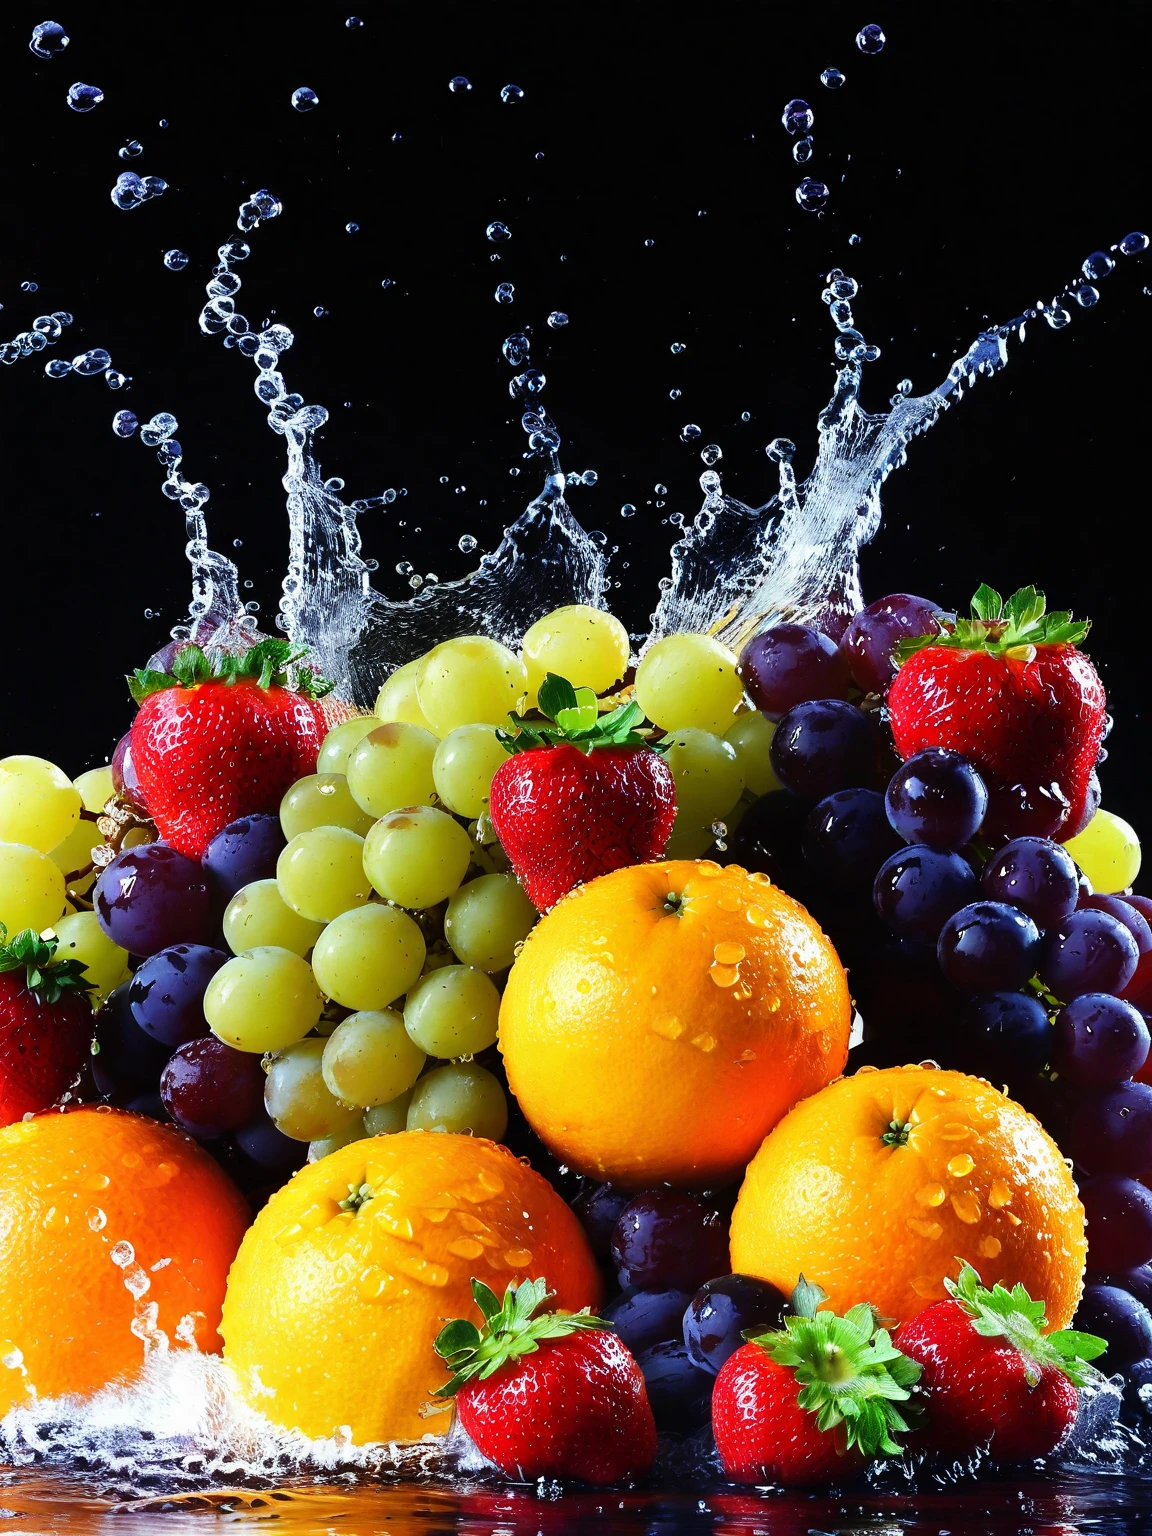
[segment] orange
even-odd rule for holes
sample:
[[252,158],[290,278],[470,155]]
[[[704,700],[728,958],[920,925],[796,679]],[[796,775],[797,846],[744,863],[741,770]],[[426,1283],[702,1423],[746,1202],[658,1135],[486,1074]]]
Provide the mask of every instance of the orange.
[[226,1175],[191,1139],[149,1119],[103,1106],[44,1114],[0,1129],[0,1414],[34,1397],[92,1393],[112,1381],[138,1374],[146,1355],[164,1344],[218,1351],[217,1330],[228,1270],[249,1219],[248,1206]]
[[712,1186],[736,1179],[765,1136],[795,1102],[833,1080],[845,1064],[852,1012],[845,974],[831,945],[804,908],[761,875],[707,861],[675,861],[622,868],[569,892],[533,929],[511,971],[500,1012],[500,1042],[510,1086],[532,1127],[559,1159],[580,1172],[635,1188],[660,1183]]
[[572,1311],[598,1302],[599,1273],[578,1220],[547,1182],[500,1145],[463,1134],[411,1131],[354,1142],[305,1167],[268,1202],[245,1238],[231,1274],[221,1330],[239,1390],[248,1403],[277,1424],[314,1437],[334,1437],[346,1426],[356,1443],[415,1438],[449,1429],[448,1411],[425,1417],[431,1392],[448,1378],[431,1345],[445,1320],[458,1316],[479,1320],[469,1285],[476,1276],[502,1297],[509,1282],[544,1277],[556,1296],[555,1305]]
[[951,1071],[911,1066],[879,1070],[864,1068],[798,1105],[769,1136],[749,1167],[731,1223],[732,1270],[760,1276],[789,1294],[801,1275],[825,1288],[836,1311],[869,1301],[887,1318],[905,1320],[946,1295],[943,1279],[958,1273],[958,1260],[972,1263],[986,1284],[1022,1282],[1034,1299],[1044,1298],[1051,1329],[1069,1325],[1080,1297],[1086,1252],[1084,1214],[1070,1172],[1054,1142],[1033,1115],[982,1080]]

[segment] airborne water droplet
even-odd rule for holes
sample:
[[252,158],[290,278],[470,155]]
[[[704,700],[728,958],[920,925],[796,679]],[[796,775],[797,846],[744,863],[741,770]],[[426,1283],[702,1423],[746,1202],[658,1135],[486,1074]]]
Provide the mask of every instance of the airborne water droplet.
[[805,177],[796,188],[795,197],[798,204],[807,211],[819,211],[827,202],[829,195],[829,189],[825,184],[813,178]]
[[104,94],[101,88],[80,82],[76,82],[71,85],[67,94],[68,105],[76,112],[85,113],[90,111],[104,100]]
[[829,89],[837,89],[843,86],[846,76],[838,69],[830,67],[822,72],[820,76],[821,83]]
[[298,112],[307,112],[312,110],[318,105],[319,99],[315,91],[308,87],[300,87],[293,91],[291,98],[291,104]]
[[856,37],[857,45],[861,52],[873,56],[883,50],[886,42],[886,37],[881,27],[873,23],[863,27]]

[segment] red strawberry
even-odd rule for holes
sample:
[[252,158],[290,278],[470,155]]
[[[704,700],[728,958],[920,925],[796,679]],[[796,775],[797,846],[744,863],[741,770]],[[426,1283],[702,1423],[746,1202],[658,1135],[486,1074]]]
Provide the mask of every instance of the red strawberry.
[[482,1454],[507,1476],[529,1481],[542,1477],[570,1477],[601,1485],[647,1471],[656,1453],[656,1429],[641,1373],[632,1355],[610,1329],[612,1325],[584,1310],[573,1314],[540,1312],[549,1295],[544,1279],[508,1286],[503,1303],[481,1281],[473,1280],[471,1290],[484,1319],[481,1329],[465,1319],[451,1322],[439,1333],[434,1346],[454,1375],[436,1395],[454,1397],[460,1422]]
[[76,960],[53,961],[59,941],[54,936],[42,937],[31,929],[22,930],[6,943],[6,931],[0,923],[0,1127],[20,1120],[25,1114],[49,1108],[76,1079],[89,1056],[94,1028],[92,1008],[86,994],[91,984],[83,979],[84,963]]
[[243,656],[224,656],[211,663],[197,645],[184,646],[175,656],[171,673],[137,671],[128,683],[140,708],[130,732],[131,760],[150,813],[164,839],[180,852],[198,859],[216,834],[240,816],[277,811],[283,794],[296,780],[315,771],[317,753],[328,726],[318,698],[331,688],[305,668],[297,668],[293,691],[288,668],[301,658],[285,640],[263,639]]
[[943,623],[942,635],[909,639],[896,648],[900,668],[888,691],[887,704],[897,750],[905,759],[931,745],[959,751],[979,768],[991,792],[984,830],[998,836],[1038,835],[1066,840],[1087,824],[1099,798],[1093,775],[1106,723],[1104,689],[1089,659],[1075,648],[1088,632],[1088,622],[1072,622],[1068,612],[1045,613],[1044,595],[1027,586],[1005,601],[984,584],[972,599],[972,617]]
[[985,1444],[998,1461],[1021,1461],[1047,1455],[1061,1444],[1077,1412],[1077,1389],[1096,1373],[1085,1363],[1105,1352],[1106,1341],[1093,1335],[1067,1330],[1045,1334],[1045,1304],[1031,1299],[1023,1286],[983,1288],[975,1268],[965,1263],[956,1282],[945,1281],[952,1299],[934,1303],[897,1329],[895,1344],[924,1368],[921,1384],[926,1395],[928,1425],[923,1444],[949,1454],[964,1455]]
[[538,692],[540,712],[556,724],[545,726],[513,716],[516,733],[498,733],[511,757],[497,769],[491,786],[490,813],[493,827],[532,903],[543,912],[577,884],[625,866],[654,860],[662,854],[675,820],[675,784],[666,762],[632,728],[643,717],[639,705],[630,703],[599,717],[595,694],[588,688],[575,689],[564,679],[548,673]]
[[712,1397],[713,1434],[728,1477],[746,1483],[776,1482],[791,1486],[832,1482],[855,1476],[867,1460],[881,1454],[900,1454],[893,1434],[910,1428],[898,1405],[907,1402],[921,1369],[896,1349],[870,1305],[857,1305],[842,1317],[817,1309],[826,1294],[800,1277],[783,1330],[746,1335],[751,1340],[729,1357],[718,1374]]

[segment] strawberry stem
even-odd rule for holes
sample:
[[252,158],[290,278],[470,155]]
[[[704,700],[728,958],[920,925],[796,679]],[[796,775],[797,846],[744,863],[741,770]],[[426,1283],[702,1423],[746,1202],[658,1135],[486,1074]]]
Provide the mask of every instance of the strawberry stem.
[[897,645],[893,656],[899,666],[923,648],[938,647],[978,651],[1025,661],[1031,660],[1038,645],[1078,645],[1090,630],[1090,621],[1073,621],[1069,611],[1062,610],[1046,613],[1046,596],[1032,585],[1020,589],[1006,600],[987,584],[981,584],[971,601],[971,617],[953,619],[938,613],[939,633],[907,638]]
[[1046,1307],[1042,1300],[1034,1301],[1022,1284],[1017,1283],[1010,1291],[997,1283],[990,1289],[983,1286],[979,1274],[971,1264],[959,1260],[961,1267],[957,1280],[946,1279],[944,1283],[953,1298],[968,1315],[976,1332],[987,1337],[1002,1337],[1014,1345],[1026,1361],[1026,1376],[1031,1387],[1038,1383],[1043,1368],[1051,1368],[1063,1373],[1075,1386],[1082,1387],[1099,1375],[1088,1363],[1108,1349],[1108,1342],[1099,1336],[1068,1329],[1045,1333]]
[[26,990],[42,1005],[51,1005],[67,992],[88,993],[94,984],[82,974],[88,969],[86,963],[76,959],[54,960],[59,943],[58,937],[49,929],[42,935],[29,928],[20,931],[8,942],[6,926],[0,921],[0,974],[24,969]]
[[596,748],[612,746],[651,747],[650,743],[633,728],[644,718],[640,706],[634,702],[624,704],[607,714],[600,716],[596,694],[589,688],[576,688],[566,679],[549,672],[541,684],[538,693],[538,707],[541,714],[554,724],[542,725],[514,713],[509,715],[514,731],[497,730],[497,738],[510,754],[564,744],[573,745],[586,754]]
[[454,1319],[441,1330],[433,1345],[452,1373],[452,1378],[433,1395],[450,1398],[469,1381],[487,1379],[507,1362],[537,1350],[539,1341],[563,1338],[581,1330],[609,1328],[613,1325],[585,1308],[575,1313],[556,1313],[539,1311],[552,1297],[543,1278],[508,1284],[502,1304],[488,1286],[475,1278],[471,1281],[472,1294],[484,1320],[480,1328],[467,1319]]
[[308,666],[295,666],[295,676],[289,669],[305,659],[306,650],[294,651],[290,641],[266,637],[240,655],[224,654],[211,659],[195,643],[184,646],[176,653],[170,673],[138,668],[127,680],[132,699],[139,704],[152,694],[175,687],[191,687],[211,681],[233,685],[240,681],[253,681],[265,692],[273,686],[289,688],[306,697],[317,699],[332,691],[335,684],[320,677]]

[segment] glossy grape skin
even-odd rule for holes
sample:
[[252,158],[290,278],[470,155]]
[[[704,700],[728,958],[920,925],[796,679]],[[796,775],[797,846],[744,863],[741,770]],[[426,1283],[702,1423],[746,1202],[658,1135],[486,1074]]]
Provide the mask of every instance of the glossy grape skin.
[[364,1115],[364,1128],[367,1135],[371,1136],[401,1132],[407,1128],[407,1115],[413,1091],[409,1090],[386,1103],[368,1108]]
[[1152,1086],[1137,1082],[1127,1082],[1099,1090],[1079,1103],[1072,1117],[1069,1150],[1077,1165],[1092,1175],[1110,1174],[1141,1178],[1152,1173]]
[[120,740],[114,750],[110,768],[115,793],[136,810],[147,814],[147,801],[139,782],[135,767],[131,755],[131,733],[127,732]]
[[266,1110],[278,1128],[286,1135],[300,1141],[309,1142],[336,1134],[361,1117],[363,1111],[343,1104],[332,1095],[321,1072],[325,1040],[309,1038],[300,1040],[277,1053],[268,1066],[264,1092]]
[[546,674],[550,672],[567,679],[575,688],[589,687],[598,695],[607,692],[622,678],[628,667],[630,648],[628,632],[618,618],[604,610],[581,604],[571,604],[549,612],[532,624],[523,636],[521,654],[525,665],[530,696],[534,699]]
[[426,1059],[425,1053],[409,1038],[401,1016],[389,1010],[366,1010],[351,1014],[336,1027],[323,1046],[322,1073],[329,1092],[343,1103],[366,1109],[391,1102],[414,1087]]
[[1104,1271],[1141,1266],[1152,1260],[1152,1191],[1135,1179],[1112,1174],[1079,1181],[1079,1195],[1085,1210],[1089,1240],[1089,1264],[1092,1269]]
[[248,1123],[236,1131],[233,1139],[242,1152],[261,1168],[285,1174],[302,1166],[307,1156],[307,1146],[280,1131],[261,1104],[259,1113]]
[[751,871],[768,875],[774,883],[791,892],[795,889],[803,868],[802,847],[803,832],[811,809],[807,803],[784,789],[760,797],[747,811],[729,842],[729,859]]
[[438,744],[433,759],[433,779],[436,791],[443,805],[456,815],[472,820],[477,819],[488,805],[492,780],[496,771],[507,758],[508,753],[497,737],[495,727],[484,724],[472,724],[459,727],[450,733]]
[[[473,635],[452,639],[439,644],[420,659],[416,677],[416,699],[433,732],[441,739],[458,726],[477,722],[505,726],[508,714],[521,708],[528,690],[526,669],[522,660],[494,639]],[[374,811],[378,816],[395,807],[389,806]],[[398,804],[418,803],[411,796]]]
[[322,826],[342,826],[362,837],[366,836],[375,819],[360,807],[350,793],[346,777],[337,773],[318,773],[298,779],[284,794],[279,809],[279,818],[285,840],[289,840],[301,833]]
[[307,1159],[309,1163],[316,1162],[337,1150],[356,1141],[365,1139],[369,1135],[362,1118],[351,1122],[341,1130],[329,1136],[311,1141],[308,1145]]
[[723,737],[695,727],[678,727],[666,734],[663,744],[663,755],[675,781],[677,815],[686,823],[707,825],[733,808],[744,789],[745,779],[735,747]]
[[811,873],[823,886],[848,891],[869,890],[880,866],[901,847],[899,839],[889,824],[883,796],[874,790],[858,787],[839,791],[822,799],[809,815],[802,840],[805,863]]
[[702,634],[680,633],[666,636],[650,646],[638,666],[635,679],[635,699],[651,722],[665,730],[697,729],[721,736],[733,723],[745,691],[737,673],[736,656],[717,639]]
[[601,1260],[609,1258],[613,1233],[620,1214],[633,1198],[632,1194],[608,1183],[598,1185],[590,1184],[572,1200],[571,1205],[583,1227],[594,1255]]
[[1127,927],[1106,913],[1089,908],[1075,911],[1045,932],[1041,948],[1038,971],[1052,994],[1066,1002],[1087,992],[1119,993],[1134,976],[1139,956],[1136,942]]
[[417,679],[424,656],[398,667],[385,681],[381,687],[374,705],[374,714],[381,723],[401,723],[415,725],[432,733],[432,727],[420,707],[417,696]]
[[840,640],[840,648],[847,660],[853,681],[864,693],[883,693],[898,670],[892,654],[901,640],[939,633],[938,606],[922,598],[908,594],[898,593],[877,600],[855,614]]
[[384,722],[374,714],[353,717],[335,726],[325,736],[318,753],[316,771],[320,774],[345,774],[349,755],[352,749],[363,737]]
[[958,853],[945,853],[919,846],[901,850],[888,859],[878,872],[873,885],[873,898],[877,914],[897,935],[936,942],[946,921],[977,897],[978,891],[976,878],[970,866]]
[[95,1015],[95,1041],[98,1049],[92,1056],[92,1069],[97,1088],[104,1095],[156,1092],[163,1068],[171,1053],[170,1049],[141,1029],[133,1017],[129,999],[130,982],[123,982],[109,994]]
[[642,1351],[659,1342],[680,1340],[684,1313],[691,1299],[690,1294],[679,1290],[625,1290],[600,1309],[600,1314],[613,1324],[616,1334],[633,1355],[639,1355]]
[[225,952],[203,945],[176,945],[165,949],[146,959],[137,970],[129,986],[129,998],[133,1017],[139,1027],[172,1050],[209,1033],[203,1010],[204,995],[212,978],[230,958]]
[[885,795],[887,816],[893,828],[906,843],[926,845],[942,851],[956,851],[972,840],[980,828],[987,807],[988,793],[983,780],[974,767],[959,754],[942,748],[929,748],[913,755],[899,768],[889,783]]
[[86,771],[77,776],[73,782],[81,797],[82,805],[85,810],[98,815],[102,813],[106,802],[115,793],[110,763]]
[[635,1196],[621,1212],[612,1236],[611,1253],[620,1285],[643,1289],[675,1289],[693,1293],[704,1281],[728,1271],[728,1224],[713,1210],[687,1193],[660,1188]]
[[946,921],[938,938],[937,953],[942,972],[952,984],[963,990],[974,992],[1011,991],[1021,987],[1035,973],[1040,937],[1036,924],[1016,908],[1004,903],[977,901],[962,908]]
[[1108,994],[1088,993],[1074,999],[1060,1011],[1054,1022],[1052,1065],[1061,1076],[1081,1088],[1101,1087],[1122,1082],[1140,1070],[1149,1055],[1150,1035],[1146,1021],[1137,1008]]
[[1086,826],[1074,837],[1067,840],[1068,851],[1087,875],[1096,891],[1109,894],[1123,891],[1134,883],[1141,865],[1141,846],[1134,829],[1123,818],[1099,808]]
[[371,885],[363,866],[364,839],[347,828],[329,826],[315,828],[299,834],[290,840],[277,860],[277,881],[282,898],[294,911],[313,921],[328,923],[348,910],[365,905],[371,899]]
[[1112,895],[1095,893],[1081,898],[1078,904],[1080,910],[1091,909],[1102,911],[1113,917],[1128,929],[1136,943],[1138,952],[1141,956],[1152,951],[1152,928],[1144,915],[1125,899]]
[[952,1047],[942,1064],[985,1077],[997,1086],[1006,1084],[1012,1089],[1043,1067],[1050,1059],[1055,1043],[1046,1010],[1039,999],[1021,992],[1008,990],[987,992],[972,998],[961,1009]]
[[728,1274],[709,1281],[697,1291],[684,1313],[682,1323],[684,1342],[689,1356],[697,1366],[715,1375],[731,1354],[743,1344],[742,1330],[754,1328],[780,1329],[790,1309],[788,1299],[772,1283],[742,1274]]
[[108,938],[93,912],[77,911],[56,919],[52,926],[58,941],[55,957],[57,964],[72,959],[84,965],[83,979],[90,983],[92,989],[88,994],[89,1002],[94,1006],[110,993],[122,978],[128,963],[128,953]]
[[846,699],[849,691],[849,669],[847,659],[832,639],[807,626],[785,623],[774,626],[750,638],[739,658],[738,673],[752,702],[769,716],[781,717],[797,704],[816,699]]
[[252,814],[238,819],[227,826],[210,841],[203,855],[202,866],[219,897],[227,901],[244,887],[256,881],[275,878],[276,860],[287,843],[278,817],[271,814]]
[[164,844],[152,843],[123,851],[105,867],[94,889],[93,905],[103,929],[114,942],[132,954],[148,956],[176,944],[207,944],[214,930],[214,898],[200,864]]
[[992,900],[1016,905],[1035,921],[1038,927],[1045,928],[1069,915],[1075,909],[1078,896],[1078,876],[1074,861],[1061,845],[1048,839],[1033,837],[1021,837],[1006,843],[991,855],[982,872],[981,882],[984,893]]
[[0,759],[0,840],[32,847],[43,853],[49,853],[67,838],[76,826],[82,806],[81,793],[64,772],[49,760],[29,755],[14,755]]
[[525,939],[539,917],[514,875],[492,874],[478,877],[466,882],[449,900],[445,916],[445,937],[460,961],[490,973],[500,971],[511,965],[515,957],[517,945]]
[[870,785],[875,779],[879,742],[874,722],[854,706],[840,699],[818,699],[796,705],[780,719],[770,747],[771,766],[782,785],[804,799],[817,800],[842,789]]
[[1089,1282],[1085,1287],[1072,1325],[1074,1329],[1106,1338],[1109,1348],[1094,1360],[1094,1367],[1107,1375],[1120,1370],[1152,1354],[1152,1315],[1147,1306],[1123,1289],[1111,1285]]
[[452,1063],[433,1070],[419,1079],[412,1093],[406,1123],[408,1130],[464,1132],[497,1141],[503,1137],[508,1124],[508,1107],[503,1088],[495,1076],[474,1063]]
[[1118,1287],[1133,1296],[1145,1306],[1152,1309],[1152,1265],[1144,1264],[1129,1268],[1103,1272],[1095,1272],[1086,1276],[1086,1284],[1095,1283]]
[[760,797],[781,788],[770,763],[770,747],[776,726],[760,710],[751,710],[739,716],[725,731],[724,738],[736,751],[738,764],[744,775],[746,788],[753,796]]
[[168,1061],[160,1078],[160,1095],[165,1107],[176,1123],[198,1139],[211,1139],[241,1128],[259,1113],[263,1101],[264,1075],[259,1057],[234,1050],[212,1035],[182,1044]]
[[367,834],[363,852],[364,868],[374,888],[388,900],[409,909],[426,909],[446,900],[459,888],[471,861],[473,844],[465,829],[448,812],[429,806],[412,806],[388,813],[375,822]]
[[702,1427],[710,1416],[713,1376],[693,1362],[682,1339],[657,1343],[641,1353],[637,1361],[644,1378],[650,1405],[658,1430],[686,1434]]
[[287,949],[303,957],[312,948],[324,930],[325,924],[303,917],[285,903],[274,878],[255,880],[243,887],[230,899],[222,922],[224,940],[235,955],[253,948],[271,946]]
[[317,1024],[323,1007],[323,997],[308,964],[286,948],[259,946],[231,959],[213,976],[204,995],[204,1015],[212,1032],[236,1049],[259,1053],[284,1049],[303,1038]]
[[393,907],[374,903],[343,913],[326,927],[313,949],[312,966],[317,982],[326,994],[345,1007],[360,1010],[384,1009],[414,985],[425,963],[426,945],[419,927],[409,915]]
[[409,990],[404,1004],[404,1026],[414,1043],[430,1055],[443,1059],[473,1055],[496,1043],[501,995],[487,974],[473,967],[448,965],[422,976]]
[[0,842],[0,917],[10,937],[27,927],[42,931],[62,915],[65,905],[65,883],[64,874],[50,856],[23,844]]
[[432,764],[439,744],[437,736],[417,725],[405,722],[388,722],[376,728],[361,739],[349,753],[346,774],[348,787],[356,803],[375,818],[406,806],[433,803],[436,795]]

